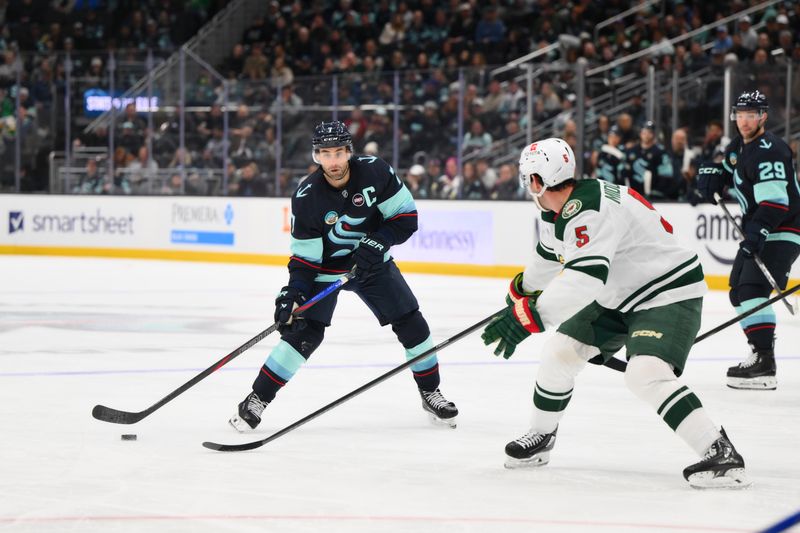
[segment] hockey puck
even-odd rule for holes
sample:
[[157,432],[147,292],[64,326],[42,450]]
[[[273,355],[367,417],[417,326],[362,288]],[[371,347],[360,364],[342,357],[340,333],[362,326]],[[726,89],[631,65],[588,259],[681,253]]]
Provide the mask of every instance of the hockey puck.
[[121,436],[121,440],[126,441],[136,441],[137,439],[137,435],[135,434],[122,434]]

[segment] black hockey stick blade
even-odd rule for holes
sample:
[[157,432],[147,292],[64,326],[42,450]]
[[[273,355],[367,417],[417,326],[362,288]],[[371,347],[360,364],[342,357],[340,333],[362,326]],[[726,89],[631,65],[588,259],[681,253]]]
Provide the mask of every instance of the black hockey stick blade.
[[92,415],[95,419],[106,422],[118,424],[133,424],[138,422],[149,414],[148,410],[137,412],[131,412],[118,410],[113,408],[98,404],[93,407]]
[[428,350],[398,366],[356,389],[275,433],[263,439],[241,444],[221,444],[207,441],[202,444],[205,448],[217,451],[230,452],[251,450],[262,446],[288,433],[347,401],[359,395],[416,363],[443,349],[450,344],[457,341],[483,326],[505,310],[505,308],[485,318]]
[[[190,388],[240,355],[278,329],[279,324],[275,323],[197,375],[145,410],[137,412],[131,412],[119,410],[96,404],[92,411],[92,416],[101,421],[119,424],[133,424],[143,419]],[[293,311],[294,316],[299,315],[324,298],[339,289],[356,275],[355,268],[321,291],[304,304]]]

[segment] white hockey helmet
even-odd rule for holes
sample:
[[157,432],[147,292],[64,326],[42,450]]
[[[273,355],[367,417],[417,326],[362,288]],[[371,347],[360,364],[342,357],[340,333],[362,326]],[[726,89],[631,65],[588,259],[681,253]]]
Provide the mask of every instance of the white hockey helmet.
[[[538,201],[546,189],[575,178],[576,163],[574,154],[571,148],[564,140],[557,138],[550,138],[535,142],[523,149],[520,155],[519,166],[519,175],[520,185],[528,191],[539,209],[545,210]],[[531,190],[531,182],[534,175],[538,175],[544,185],[537,194]]]

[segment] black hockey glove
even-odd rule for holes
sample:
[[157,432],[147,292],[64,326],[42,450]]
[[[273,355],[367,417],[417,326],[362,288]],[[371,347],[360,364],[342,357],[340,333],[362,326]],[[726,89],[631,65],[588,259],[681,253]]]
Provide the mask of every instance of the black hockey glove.
[[745,256],[749,258],[761,253],[769,233],[767,229],[759,224],[754,222],[751,222],[746,225],[745,232],[745,236],[744,240],[740,242],[740,248]]
[[275,301],[275,307],[274,320],[279,325],[278,329],[281,334],[288,332],[295,332],[304,328],[306,324],[302,317],[296,317],[292,315],[292,311],[305,303],[306,298],[299,289],[290,286],[286,286],[282,288]]
[[372,233],[363,237],[360,241],[359,245],[353,253],[356,267],[356,275],[364,279],[376,273],[382,266],[384,262],[384,257],[390,246],[384,237],[376,233]]
[[715,205],[718,204],[714,198],[715,193],[722,195],[726,184],[725,171],[721,163],[704,163],[698,168],[697,183],[696,191],[700,193],[705,200]]

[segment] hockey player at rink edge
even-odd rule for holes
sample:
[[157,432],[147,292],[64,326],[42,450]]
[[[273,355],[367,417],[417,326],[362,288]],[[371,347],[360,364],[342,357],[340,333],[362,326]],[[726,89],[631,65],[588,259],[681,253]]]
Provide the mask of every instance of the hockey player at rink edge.
[[[257,428],[265,408],[321,344],[327,327],[331,324],[339,293],[334,293],[305,311],[301,317],[294,318],[291,312],[356,266],[356,277],[342,288],[356,293],[372,312],[382,327],[389,324],[405,350],[407,361],[434,347],[428,324],[419,310],[419,304],[389,252],[391,246],[404,243],[418,228],[416,205],[412,196],[392,167],[379,157],[353,155],[352,136],[343,122],[333,121],[317,124],[312,139],[312,160],[320,166],[300,183],[292,198],[289,280],[276,297],[274,318],[282,337],[262,366],[247,396],[239,405],[229,424],[241,432]],[[411,366],[424,410],[436,421],[455,428],[458,409],[439,391],[440,375],[436,353]]]
[[664,422],[699,455],[700,461],[685,468],[682,475],[695,488],[738,488],[748,486],[744,461],[722,428],[716,426],[696,395],[678,380],[700,325],[703,296],[707,289],[698,256],[677,242],[670,226],[640,194],[627,187],[595,179],[575,180],[575,157],[567,142],[553,137],[531,144],[522,151],[519,163],[521,185],[529,192],[541,213],[541,232],[532,263],[512,280],[506,299],[509,307],[485,328],[482,337],[486,345],[498,343],[494,353],[508,359],[518,344],[534,333],[557,327],[552,337],[545,343],[535,384],[530,431],[506,445],[506,468],[546,465],[555,444],[558,427],[573,394],[575,379],[588,362],[603,364],[624,346],[629,362],[624,376],[627,387],[639,398],[650,405]]
[[[739,314],[746,312],[767,300],[773,289],[754,260],[759,256],[781,290],[786,288],[792,266],[800,253],[800,186],[796,178],[791,148],[780,138],[765,129],[769,106],[765,95],[756,90],[742,93],[732,108],[730,119],[735,122],[740,134],[726,148],[722,162],[704,165],[698,170],[697,191],[707,200],[715,204],[714,194],[724,195],[729,186],[743,211],[742,225],[745,235],[734,261],[729,279],[730,301]],[[727,370],[728,386],[735,389],[774,390],[777,386],[774,346],[776,327],[776,314],[771,306],[742,320],[740,324],[750,346],[748,359]]]

